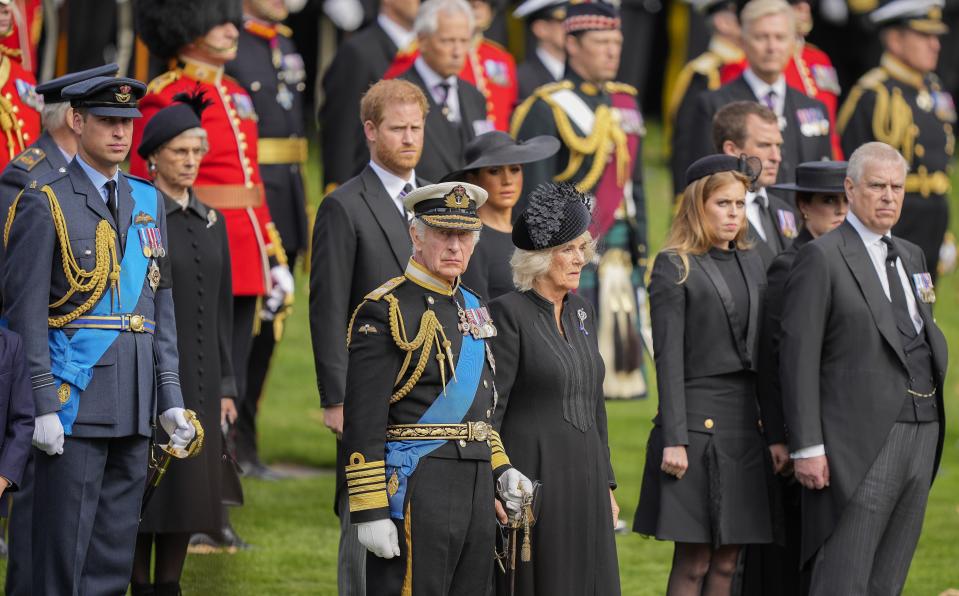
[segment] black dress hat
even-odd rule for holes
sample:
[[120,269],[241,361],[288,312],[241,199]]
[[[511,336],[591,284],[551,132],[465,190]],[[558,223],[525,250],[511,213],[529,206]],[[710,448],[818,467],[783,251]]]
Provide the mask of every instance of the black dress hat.
[[226,23],[234,23],[238,28],[242,26],[242,0],[136,0],[134,8],[137,32],[152,54],[164,60],[175,58],[181,48],[203,36],[213,28]]
[[525,250],[542,250],[561,245],[576,239],[587,230],[591,222],[591,196],[580,192],[572,184],[566,183],[555,184],[548,183],[539,185],[530,195],[528,208],[517,219],[512,232],[512,243],[518,248]]
[[137,118],[142,115],[137,108],[138,102],[146,92],[146,86],[141,82],[135,79],[120,77],[116,78],[103,76],[84,80],[68,86],[62,90],[62,97],[70,102],[72,107],[85,109],[93,115],[114,117]]
[[847,161],[814,161],[799,164],[796,170],[796,182],[772,185],[771,189],[799,192],[833,194],[844,194],[844,184],[847,168]]
[[467,143],[464,152],[464,158],[467,163],[462,169],[444,176],[441,182],[462,180],[466,172],[485,167],[532,163],[554,155],[560,149],[560,143],[558,139],[552,136],[546,135],[537,136],[524,141],[516,141],[508,134],[502,131],[491,131],[478,136]]
[[618,7],[602,0],[583,0],[575,3],[571,2],[568,6],[564,25],[567,33],[573,33],[591,31],[618,30],[622,28]]
[[36,92],[44,97],[44,104],[51,104],[69,101],[61,95],[63,89],[73,84],[89,79],[97,77],[114,77],[119,71],[119,65],[112,63],[68,74],[50,80],[36,86]]
[[457,181],[452,181],[420,187],[406,195],[403,200],[405,208],[413,213],[415,217],[434,228],[475,231],[482,229],[482,222],[477,213],[477,209],[484,204],[487,198],[487,192],[479,186]]
[[728,171],[739,172],[748,178],[751,185],[758,178],[762,171],[762,163],[759,158],[742,155],[738,157],[722,154],[715,154],[700,158],[688,167],[685,174],[685,182],[686,186],[702,178],[721,172]]
[[922,33],[932,35],[943,35],[949,32],[949,27],[942,20],[942,10],[944,6],[944,0],[889,0],[880,2],[880,6],[870,13],[869,18],[879,28],[898,26],[907,28]]
[[213,103],[205,98],[205,92],[198,86],[192,94],[182,93],[173,96],[174,103],[160,110],[150,118],[145,127],[137,152],[142,158],[146,159],[163,145],[185,131],[191,129],[201,127],[201,116],[203,111]]

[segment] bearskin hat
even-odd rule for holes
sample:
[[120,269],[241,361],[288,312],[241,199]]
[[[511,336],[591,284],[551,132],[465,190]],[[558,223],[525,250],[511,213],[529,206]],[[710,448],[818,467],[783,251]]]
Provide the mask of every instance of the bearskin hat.
[[178,50],[198,38],[203,36],[214,27],[231,21],[239,27],[242,23],[242,0],[137,0],[135,4],[136,25],[137,33],[153,54],[159,58],[166,60],[176,57]]

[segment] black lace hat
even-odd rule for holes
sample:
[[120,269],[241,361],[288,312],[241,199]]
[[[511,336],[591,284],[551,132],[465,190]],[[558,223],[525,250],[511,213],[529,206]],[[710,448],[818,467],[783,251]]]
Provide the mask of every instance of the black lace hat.
[[587,230],[591,222],[591,196],[580,192],[570,183],[552,184],[540,184],[529,196],[529,204],[516,221],[512,233],[512,243],[518,248],[526,250],[543,250],[564,244],[577,238]]

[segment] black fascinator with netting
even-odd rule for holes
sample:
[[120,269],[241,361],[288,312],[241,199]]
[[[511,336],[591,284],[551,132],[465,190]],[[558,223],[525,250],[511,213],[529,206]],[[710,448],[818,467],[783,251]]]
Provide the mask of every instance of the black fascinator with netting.
[[552,184],[540,184],[530,195],[527,209],[518,218],[512,232],[512,243],[518,248],[526,250],[541,250],[561,245],[576,239],[588,229],[591,221],[591,196],[580,192],[570,183]]
[[757,180],[763,169],[761,160],[756,157],[742,155],[738,157],[722,154],[715,154],[700,158],[688,167],[685,174],[685,182],[687,186],[699,179],[724,171],[733,171],[741,173],[749,179],[750,187]]

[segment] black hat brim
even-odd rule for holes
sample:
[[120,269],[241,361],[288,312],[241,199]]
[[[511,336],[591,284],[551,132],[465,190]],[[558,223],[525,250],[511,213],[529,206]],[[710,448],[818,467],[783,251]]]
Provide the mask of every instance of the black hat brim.
[[778,190],[792,192],[818,193],[827,194],[844,194],[846,190],[842,187],[818,186],[803,186],[793,183],[786,183],[782,184],[772,185],[767,188],[774,190]]
[[98,116],[107,117],[136,118],[142,117],[142,113],[137,108],[123,107],[90,107],[85,109],[87,113]]
[[547,135],[542,135],[512,144],[491,148],[479,157],[462,168],[443,177],[440,182],[455,181],[461,181],[467,172],[486,167],[491,167],[511,165],[521,165],[540,161],[557,153],[560,148],[560,142],[557,138]]

